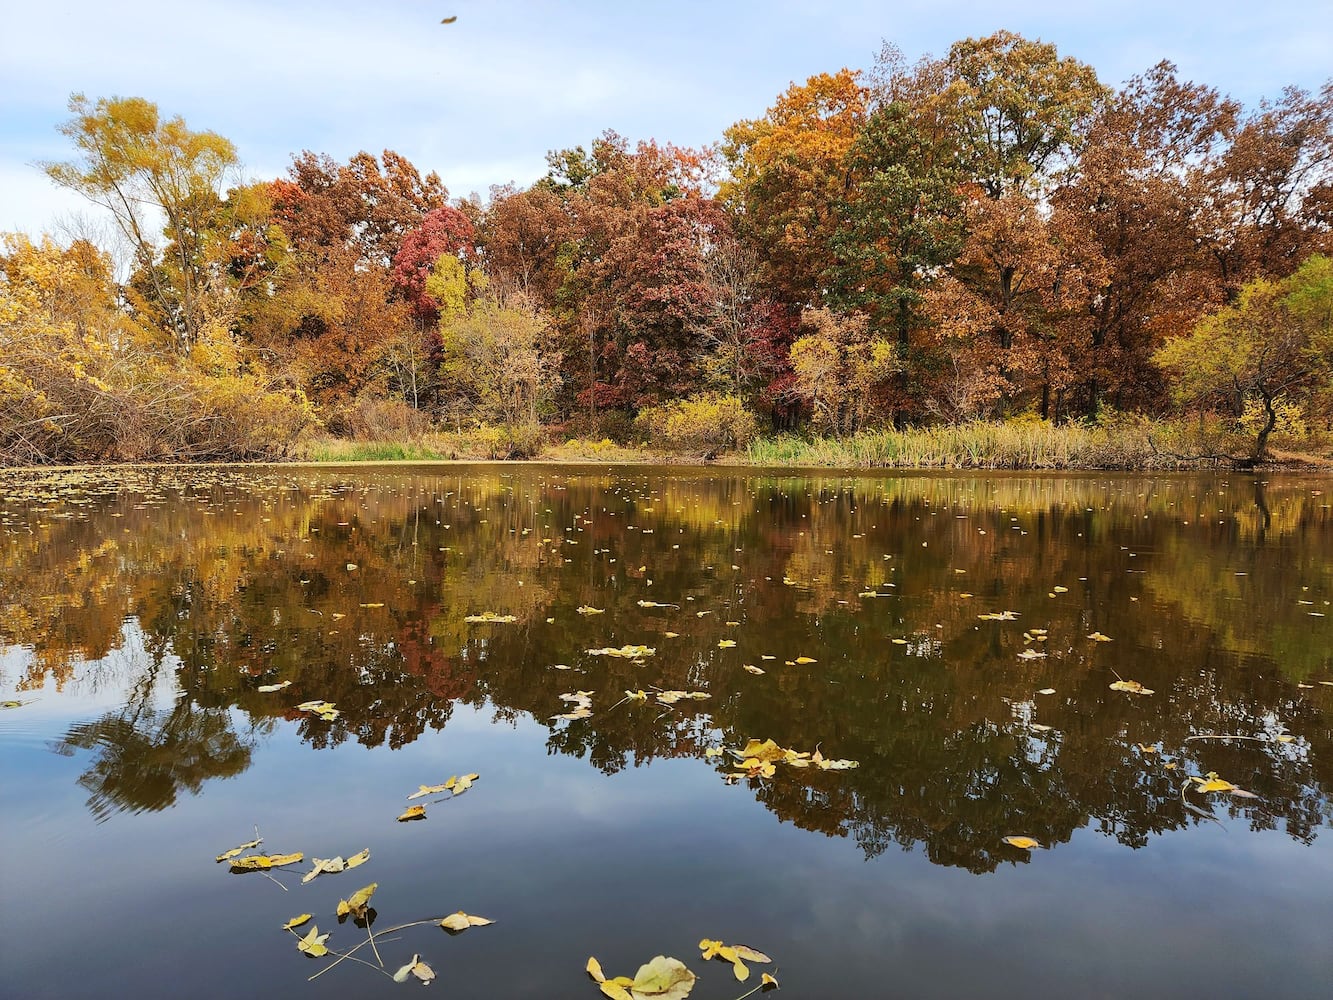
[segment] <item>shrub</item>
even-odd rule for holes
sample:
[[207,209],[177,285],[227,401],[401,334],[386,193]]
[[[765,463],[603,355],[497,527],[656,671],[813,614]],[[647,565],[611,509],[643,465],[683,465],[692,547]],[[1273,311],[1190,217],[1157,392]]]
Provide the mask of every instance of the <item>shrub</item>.
[[705,457],[712,457],[722,450],[745,447],[755,436],[758,428],[756,419],[737,396],[706,393],[683,400],[663,404],[643,410],[636,422],[650,444],[672,450],[701,453]]

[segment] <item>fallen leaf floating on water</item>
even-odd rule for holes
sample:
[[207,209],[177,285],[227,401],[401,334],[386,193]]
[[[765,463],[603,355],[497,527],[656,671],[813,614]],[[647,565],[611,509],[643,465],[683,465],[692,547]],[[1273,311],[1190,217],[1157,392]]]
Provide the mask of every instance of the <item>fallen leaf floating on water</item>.
[[1004,843],[1019,849],[1028,850],[1042,847],[1041,843],[1033,838],[1025,836],[1007,836],[1002,839]]
[[805,656],[798,656],[793,661],[794,664],[801,665],[806,665],[818,662],[816,659]]
[[660,704],[671,706],[683,700],[706,700],[712,696],[707,692],[696,691],[666,690],[658,692],[656,699]]
[[215,861],[219,863],[236,857],[245,851],[259,847],[262,843],[262,838],[258,838],[238,846],[216,856]]
[[577,608],[577,613],[587,616],[603,614],[605,610],[585,605]]
[[261,685],[256,688],[257,692],[262,693],[270,693],[280,691],[292,685],[292,680],[285,680],[280,682],[272,684]]
[[442,919],[439,926],[448,931],[455,933],[460,933],[474,926],[485,926],[495,923],[490,919],[468,914],[460,910]]
[[297,945],[298,950],[312,957],[324,957],[329,951],[324,942],[329,938],[331,933],[319,934],[317,926],[313,925],[307,935],[299,940]]
[[307,712],[317,716],[328,723],[336,720],[340,713],[330,701],[312,700],[296,705],[297,710]]
[[1056,690],[1052,688],[1044,688],[1037,691],[1037,694],[1042,695],[1052,695],[1056,693]]
[[237,873],[256,871],[263,871],[300,862],[304,856],[300,851],[292,854],[280,855],[254,855],[237,858],[231,861],[230,866],[231,871]]
[[414,976],[425,985],[429,984],[435,977],[434,971],[425,963],[420,960],[419,955],[414,954],[411,961],[400,968],[393,976],[393,981],[401,983],[407,981],[409,977]]
[[435,785],[420,785],[417,791],[407,796],[409,801],[428,796],[429,795],[441,794],[448,790],[447,784],[443,783]]
[[292,918],[282,926],[284,930],[292,930],[302,925],[311,920],[313,915],[309,913],[305,913]]
[[745,960],[761,963],[771,963],[772,959],[763,953],[743,945],[724,945],[722,941],[705,938],[699,942],[702,960],[717,958],[732,963],[736,979],[743,982],[748,979],[750,970],[745,964]]
[[425,819],[425,810],[424,806],[418,805],[409,807],[401,814],[397,818],[397,822],[407,822],[417,820]]
[[455,797],[461,794],[469,789],[474,781],[479,779],[480,775],[475,772],[456,777],[452,777],[445,783],[446,787],[450,789]]
[[774,976],[768,973],[763,973],[761,977],[761,987],[765,990],[780,988],[778,981]]
[[486,611],[479,614],[465,616],[464,621],[467,623],[513,623],[517,621],[516,615],[503,615],[490,611]]
[[637,600],[637,606],[644,608],[664,608],[679,609],[679,604],[663,603],[644,600]]
[[1100,642],[1109,642],[1113,641],[1110,637],[1105,635],[1099,631],[1095,631],[1086,637],[1089,639]]
[[1052,587],[1053,592],[1058,594],[1067,592],[1068,588],[1061,586],[1056,586]]
[[1041,658],[1045,658],[1048,654],[1030,649],[1025,649],[1016,656],[1022,660],[1031,660]]
[[1008,621],[1015,620],[1019,617],[1019,613],[1011,610],[987,613],[977,615],[978,620]]
[[762,668],[751,664],[742,664],[743,669],[752,674],[758,675],[762,675],[766,673]]
[[301,879],[303,884],[308,883],[321,874],[342,872],[347,867],[343,857],[337,857],[330,859],[312,858],[314,868]]
[[17,709],[30,702],[22,700],[15,700],[11,699],[0,702],[0,708],[7,709]]
[[637,659],[654,655],[656,651],[655,648],[639,645],[626,645],[619,648],[611,648],[589,649],[585,651],[590,655],[602,655],[630,659]]
[[1189,781],[1195,783],[1195,790],[1201,793],[1226,793],[1238,798],[1259,798],[1255,794],[1239,787],[1228,781],[1219,777],[1217,773],[1211,771],[1204,777],[1190,776]]
[[590,958],[585,966],[585,971],[599,986],[603,994],[613,1000],[683,1000],[689,995],[697,978],[680,960],[659,955],[641,966],[633,978],[618,976],[613,979],[605,977],[599,962],[594,958]]
[[1131,680],[1119,680],[1108,685],[1111,690],[1136,694],[1141,695],[1150,695],[1154,693],[1154,689],[1148,689],[1138,682]]
[[817,748],[813,754],[780,747],[771,739],[762,740],[751,739],[743,749],[728,751],[739,761],[738,770],[723,776],[726,780],[735,781],[742,777],[772,777],[776,772],[775,764],[780,763],[799,768],[816,767],[822,770],[845,770],[859,766],[857,761],[841,759],[825,759]]
[[735,640],[723,639],[718,641],[718,648],[722,649],[733,648],[737,645]]
[[337,915],[341,917],[349,914],[358,919],[364,918],[371,898],[377,888],[377,883],[370,883],[350,896],[347,900],[339,900],[336,910]]
[[717,747],[709,747],[704,750],[704,758],[709,759],[720,756],[724,753],[724,749]]

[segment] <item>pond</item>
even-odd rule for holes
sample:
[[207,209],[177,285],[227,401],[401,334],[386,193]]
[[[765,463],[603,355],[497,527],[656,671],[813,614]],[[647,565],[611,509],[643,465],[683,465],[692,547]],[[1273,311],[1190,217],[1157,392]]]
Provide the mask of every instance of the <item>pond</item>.
[[[770,972],[792,997],[1325,997],[1333,977],[1333,481],[1315,478],[812,474],[755,471],[525,466],[89,470],[0,476],[0,812],[3,816],[3,993],[17,997],[364,997],[418,989],[390,978],[418,955],[450,997],[600,998],[584,964],[594,955],[608,976],[629,975],[658,954],[678,958],[696,975],[692,998],[738,998]],[[726,960],[700,960],[704,938],[760,950],[743,984]],[[218,855],[259,838],[237,857],[302,854],[300,862],[238,874]],[[348,859],[368,849],[365,865],[304,880],[317,859]],[[457,911],[495,921],[450,934],[437,925]],[[337,918],[337,905],[373,882],[369,908]],[[314,925],[332,953],[317,958],[297,950]]]

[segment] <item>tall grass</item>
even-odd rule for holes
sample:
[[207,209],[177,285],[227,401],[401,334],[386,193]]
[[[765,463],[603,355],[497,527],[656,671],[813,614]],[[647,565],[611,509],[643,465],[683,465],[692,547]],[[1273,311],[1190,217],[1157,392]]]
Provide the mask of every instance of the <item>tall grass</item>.
[[1019,469],[1121,469],[1180,468],[1192,463],[1154,448],[1149,425],[1122,423],[1094,426],[1078,424],[1056,425],[1042,421],[1017,421],[1002,423],[976,422],[899,430],[887,429],[861,432],[844,438],[807,439],[789,434],[752,441],[743,455],[747,464],[785,466]]

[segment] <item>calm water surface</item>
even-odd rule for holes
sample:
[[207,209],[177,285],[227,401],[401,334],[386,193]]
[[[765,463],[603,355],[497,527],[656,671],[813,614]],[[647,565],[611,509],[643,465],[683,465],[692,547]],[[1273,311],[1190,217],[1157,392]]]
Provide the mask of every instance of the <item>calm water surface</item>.
[[[390,973],[419,953],[449,997],[600,997],[582,967],[595,954],[609,975],[629,974],[657,953],[680,957],[699,976],[692,998],[737,998],[743,988],[725,963],[699,961],[700,938],[746,943],[773,957],[784,997],[1328,997],[1333,984],[1333,482],[1325,478],[814,475],[531,467],[111,471],[0,476],[0,698],[22,704],[1,710],[0,993],[15,997],[361,997],[414,990],[365,965],[305,957],[282,923],[307,911],[338,952],[365,942],[366,930],[333,915],[338,901],[373,880],[377,947]],[[214,856],[256,835],[264,853],[304,852],[304,861],[268,876],[231,874]],[[769,777],[732,754],[752,739],[860,766],[838,770],[776,762]],[[480,776],[463,796],[427,795],[425,820],[397,823],[412,791],[472,771]],[[453,937],[434,926],[386,929],[460,910],[496,920]],[[350,856],[369,847],[366,866],[301,883],[314,857]],[[1201,790],[1211,771],[1254,797]],[[628,644],[654,650],[633,660],[590,653]],[[330,701],[340,714],[327,722],[295,706]],[[560,696],[583,691],[592,714],[563,720],[579,703]],[[1031,851],[1006,845],[1009,835],[1040,841]],[[1111,690],[1121,680],[1153,693]]]

